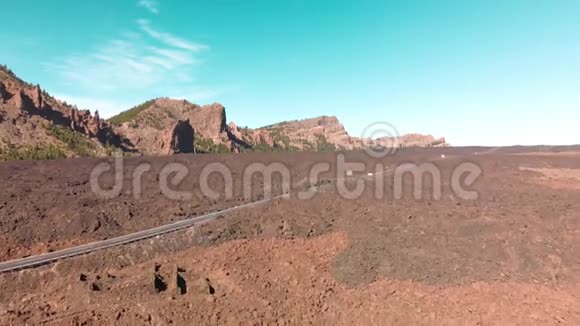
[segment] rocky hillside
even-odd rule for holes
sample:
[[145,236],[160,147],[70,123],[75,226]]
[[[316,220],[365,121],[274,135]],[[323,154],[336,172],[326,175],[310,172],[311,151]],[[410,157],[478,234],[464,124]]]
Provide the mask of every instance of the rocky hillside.
[[[0,66],[0,159],[46,159],[68,157],[109,155],[115,151],[132,152],[150,155],[165,155],[179,153],[235,152],[256,151],[327,151],[361,149],[367,146],[385,146],[393,143],[393,139],[364,139],[350,136],[336,117],[324,116],[310,119],[283,122],[256,129],[237,126],[234,122],[227,123],[226,110],[221,104],[199,105],[183,100],[164,98],[150,100],[121,113],[107,120],[100,119],[97,112],[93,115],[87,110],[82,110],[52,97],[37,85],[28,84],[20,79],[4,66]],[[409,134],[397,138],[398,146],[447,146],[444,138],[436,139],[429,135]]]
[[267,131],[273,138],[275,143],[283,144],[285,148],[297,150],[346,150],[361,149],[367,146],[391,146],[395,144],[400,147],[421,147],[448,146],[444,138],[436,138],[430,135],[410,134],[403,135],[397,138],[382,138],[374,139],[355,137],[350,136],[337,118],[333,116],[322,116],[316,118],[301,120],[283,122],[261,128],[257,130]]
[[321,116],[320,117],[296,121],[287,121],[264,127],[258,129],[268,132],[273,138],[275,143],[281,144],[285,148],[291,150],[300,150],[319,151],[341,149],[352,149],[356,147],[350,145],[351,139],[343,126],[336,117]]
[[[394,143],[394,139],[381,138],[372,140],[350,136],[336,117],[325,116],[304,120],[283,122],[256,129],[238,126],[233,122],[227,123],[225,107],[217,103],[201,106],[182,100],[159,98],[143,103],[108,120],[115,126],[115,131],[130,140],[139,151],[148,154],[170,154],[177,151],[172,144],[177,142],[195,148],[195,152],[232,152],[255,151],[327,151],[361,149],[367,146],[386,146]],[[396,138],[396,143],[402,147],[418,146],[422,147],[441,146],[447,145],[444,138],[437,139],[429,135],[409,134]],[[192,136],[183,137],[175,128],[183,128],[184,124],[190,126],[194,131]],[[183,149],[176,152],[188,152]]]
[[[217,103],[202,106],[191,103],[185,100],[177,100],[165,98],[158,98],[144,103],[109,119],[110,123],[114,125],[115,131],[128,139],[141,153],[159,155],[170,154],[178,152],[185,153],[193,151],[200,153],[215,152],[237,152],[241,150],[249,150],[263,143],[271,150],[274,145],[268,137],[261,132],[248,132],[238,129],[233,123],[227,124],[225,107]],[[187,130],[192,129],[191,133]],[[188,148],[180,148],[184,146]]]
[[93,115],[88,111],[82,110],[53,98],[38,85],[31,85],[21,80],[5,66],[0,66],[0,159],[48,159],[81,156],[92,156],[109,155],[114,151],[125,151],[130,150],[131,144],[126,142],[114,132],[110,124],[99,118],[98,113]]

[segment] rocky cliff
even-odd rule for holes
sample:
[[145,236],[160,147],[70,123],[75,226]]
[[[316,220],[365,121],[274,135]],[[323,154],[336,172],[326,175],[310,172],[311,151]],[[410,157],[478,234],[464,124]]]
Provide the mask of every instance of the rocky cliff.
[[283,122],[256,129],[240,127],[233,122],[227,123],[226,110],[221,104],[199,105],[183,100],[160,98],[147,101],[115,116],[106,121],[100,118],[97,112],[93,115],[87,110],[82,110],[52,97],[38,86],[29,84],[21,80],[5,67],[0,66],[0,158],[52,158],[76,156],[110,155],[112,150],[116,150],[153,155],[164,155],[180,153],[263,151],[328,151],[361,149],[368,146],[387,146],[394,143],[401,147],[417,146],[424,147],[447,145],[444,138],[437,139],[429,135],[409,134],[395,138],[364,139],[350,136],[337,118],[333,116],[323,116],[309,119]]
[[256,129],[240,127],[233,122],[226,124],[227,119],[225,108],[219,103],[201,106],[182,100],[159,98],[144,103],[109,119],[115,126],[115,131],[130,140],[139,151],[148,154],[168,154],[175,150],[166,147],[172,136],[174,127],[177,121],[188,121],[195,134],[194,146],[196,152],[281,151],[328,151],[361,149],[367,146],[387,146],[394,143],[401,147],[417,146],[421,147],[446,146],[445,138],[437,139],[429,135],[409,134],[393,139],[382,138],[376,139],[364,139],[350,136],[337,118],[333,116],[323,116],[309,119],[283,122]]
[[100,118],[98,114],[92,115],[88,110],[82,110],[53,98],[38,85],[31,85],[18,78],[14,73],[4,66],[0,66],[0,154],[20,155],[25,152],[35,158],[32,152],[41,152],[48,149],[55,155],[59,157],[108,155],[113,150],[130,150],[131,145],[114,132],[110,124]]
[[437,139],[430,135],[410,134],[389,138],[384,137],[375,139],[363,138],[350,136],[338,119],[333,116],[322,116],[315,118],[283,122],[261,128],[257,130],[269,132],[273,136],[275,143],[280,143],[288,148],[298,150],[347,150],[360,149],[370,146],[390,146],[395,143],[398,147],[419,147],[448,146],[444,138]]
[[270,134],[265,130],[252,130],[248,128],[240,128],[233,122],[227,124],[226,112],[224,107],[219,102],[204,106],[193,104],[185,100],[178,100],[166,98],[158,98],[146,102],[109,119],[115,126],[115,131],[132,142],[138,150],[147,154],[162,155],[173,151],[165,145],[171,140],[174,127],[177,121],[187,122],[193,130],[195,135],[193,141],[196,152],[231,152],[248,151],[256,149],[273,150],[275,144]]

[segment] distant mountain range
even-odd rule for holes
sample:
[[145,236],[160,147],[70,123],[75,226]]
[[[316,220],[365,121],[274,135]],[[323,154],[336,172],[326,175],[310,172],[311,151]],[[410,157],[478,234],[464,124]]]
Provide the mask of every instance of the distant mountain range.
[[270,151],[327,151],[360,149],[369,146],[380,146],[396,142],[400,147],[415,146],[429,147],[447,145],[444,138],[435,138],[429,135],[410,134],[396,138],[366,139],[350,136],[336,117],[324,116],[297,121],[287,121],[256,129],[237,126],[234,122],[227,123],[225,107],[218,103],[200,106],[187,101],[164,98],[153,99],[105,120],[87,110],[80,110],[75,106],[54,98],[38,86],[24,82],[5,66],[0,66],[0,159],[47,159],[86,156],[104,156],[119,152],[152,155],[165,155],[179,153]]

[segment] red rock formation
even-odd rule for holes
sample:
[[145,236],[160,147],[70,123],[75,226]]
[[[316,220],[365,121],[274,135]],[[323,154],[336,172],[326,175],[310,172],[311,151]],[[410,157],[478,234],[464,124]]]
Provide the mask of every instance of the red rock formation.
[[169,131],[165,141],[161,147],[165,147],[165,154],[194,153],[194,140],[195,134],[194,130],[190,124],[188,120],[178,120],[175,124]]
[[447,145],[445,138],[441,138],[435,139],[432,135],[412,134],[406,134],[401,136],[396,139],[383,137],[376,140],[374,143],[378,145],[393,144],[397,144],[401,147],[442,147]]
[[27,95],[31,98],[33,103],[37,108],[42,109],[43,107],[43,103],[42,92],[40,86],[37,84],[33,89],[29,91]]
[[266,144],[272,148],[275,144],[273,139],[269,132],[265,130],[254,130],[253,135],[253,139],[255,144]]
[[168,136],[163,132],[173,129],[178,120],[188,121],[195,131],[195,136],[205,143],[210,141],[216,146],[224,145],[233,152],[238,152],[240,147],[245,147],[240,130],[235,125],[227,126],[225,108],[219,103],[201,106],[190,103],[184,100],[177,100],[165,98],[159,98],[149,103],[135,116],[130,120],[117,127],[116,130],[134,143],[142,152],[150,154],[164,154],[168,151],[161,145],[159,140],[164,140]]
[[0,103],[3,103],[9,99],[9,95],[4,84],[0,82]]
[[86,110],[79,110],[71,108],[68,115],[66,116],[70,121],[70,128],[85,134],[89,135],[89,137],[96,137],[102,129],[108,128],[108,124],[104,121],[100,120],[98,116],[91,115],[90,111]]
[[4,69],[0,69],[0,112],[5,112],[1,115],[10,116],[13,126],[6,125],[4,129],[17,130],[22,136],[18,138],[11,137],[17,144],[21,141],[30,141],[47,143],[51,141],[43,141],[42,136],[38,134],[37,125],[58,125],[78,132],[90,138],[94,138],[103,144],[113,145],[124,149],[128,149],[119,136],[115,134],[110,125],[98,117],[92,116],[88,110],[79,110],[55,99],[43,92],[39,85],[32,86],[24,82],[11,73]]
[[208,106],[204,106],[201,108],[207,111],[200,120],[207,128],[207,134],[212,138],[216,139],[220,137],[225,132],[226,128],[226,114],[225,109],[220,103],[214,103]]
[[258,129],[259,130],[265,130],[271,133],[281,134],[288,138],[291,146],[301,149],[305,148],[308,144],[315,145],[323,138],[329,143],[333,144],[339,148],[353,149],[354,145],[344,127],[335,116],[322,116],[315,118],[284,122]]
[[272,148],[275,144],[275,143],[271,135],[268,131],[263,129],[253,130],[247,129],[248,132],[243,133],[239,128],[234,122],[229,122],[228,129],[231,137],[238,140],[245,141],[243,142],[249,141],[248,146],[259,144],[266,144]]
[[282,135],[289,139],[290,145],[300,149],[308,149],[322,140],[333,145],[339,149],[359,149],[371,146],[390,146],[394,143],[398,144],[402,147],[420,146],[418,147],[446,146],[445,138],[437,139],[430,135],[411,134],[401,136],[396,139],[386,138],[375,139],[352,137],[347,133],[344,127],[336,117],[332,116],[322,116],[316,118],[284,122],[258,129],[259,130],[267,130],[273,133]]
[[6,103],[15,107],[19,110],[27,110],[31,108],[31,106],[26,104],[28,101],[28,103],[32,102],[30,100],[26,101],[26,95],[20,90],[19,90],[12,94],[11,95],[11,99]]
[[[110,144],[127,149],[133,145],[140,151],[147,154],[165,154],[179,152],[189,152],[193,145],[194,133],[206,147],[216,146],[215,149],[222,150],[224,146],[233,152],[265,144],[271,148],[302,149],[311,149],[330,144],[339,149],[356,149],[393,143],[393,139],[364,139],[350,136],[337,118],[333,116],[325,116],[309,119],[284,122],[257,129],[239,128],[234,123],[226,124],[227,118],[224,106],[218,103],[202,106],[190,103],[185,100],[161,98],[144,103],[131,119],[115,127],[86,110],[81,110],[54,99],[42,91],[39,85],[34,86],[26,83],[19,79],[6,68],[0,67],[0,122],[7,126],[7,120],[18,126],[7,128],[11,131],[3,134],[0,129],[0,135],[9,134],[15,139],[24,133],[34,139],[36,126],[46,121],[56,125],[63,126],[97,140],[103,144]],[[429,135],[410,134],[401,136],[394,141],[402,146],[447,146],[444,138],[436,139]]]
[[233,122],[231,122],[228,124],[228,128],[231,134],[238,139],[242,139],[243,137],[242,133],[238,126]]

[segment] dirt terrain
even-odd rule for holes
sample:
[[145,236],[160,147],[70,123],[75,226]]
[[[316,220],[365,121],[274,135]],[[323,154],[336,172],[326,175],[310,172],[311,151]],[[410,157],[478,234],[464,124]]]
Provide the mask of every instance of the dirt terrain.
[[[91,159],[1,163],[0,226],[3,247],[2,260],[6,260],[133,232],[262,197],[258,186],[252,189],[252,199],[243,199],[241,182],[244,168],[255,162],[286,164],[291,172],[291,196],[255,208],[239,210],[202,226],[32,269],[0,275],[0,324],[122,324],[258,324],[420,324],[548,324],[580,324],[580,187],[576,187],[580,168],[580,156],[569,154],[579,148],[568,148],[560,154],[557,149],[533,148],[496,149],[482,148],[404,149],[384,159],[372,159],[363,152],[346,152],[346,162],[364,162],[367,167],[347,180],[351,190],[360,180],[366,189],[358,199],[343,199],[336,189],[336,153],[293,153],[146,157],[125,160],[125,181],[122,193],[113,199],[101,199],[92,193],[88,182],[91,169],[103,160]],[[190,174],[177,188],[199,190],[199,175],[204,165],[219,161],[231,169],[234,182],[233,199],[208,201],[198,194],[186,202],[170,200],[160,194],[158,179],[163,165],[179,161],[190,168]],[[442,189],[441,200],[432,198],[434,182],[425,179],[422,199],[412,198],[412,179],[404,178],[404,198],[395,199],[393,171],[402,162],[433,163],[441,170]],[[470,188],[480,194],[477,200],[462,200],[451,188],[452,169],[464,162],[476,163],[484,173]],[[297,193],[308,188],[303,182],[312,164],[328,161],[332,168],[318,181],[318,191],[312,199],[298,199]],[[144,175],[141,199],[135,199],[131,186],[131,175],[140,162],[152,163],[152,171]],[[375,163],[383,163],[384,197],[376,199]],[[210,178],[213,189],[223,190],[222,178]],[[283,193],[280,182],[275,178],[273,193]],[[110,184],[113,175],[108,175],[102,184]],[[265,180],[257,176],[253,183],[258,185]]]

